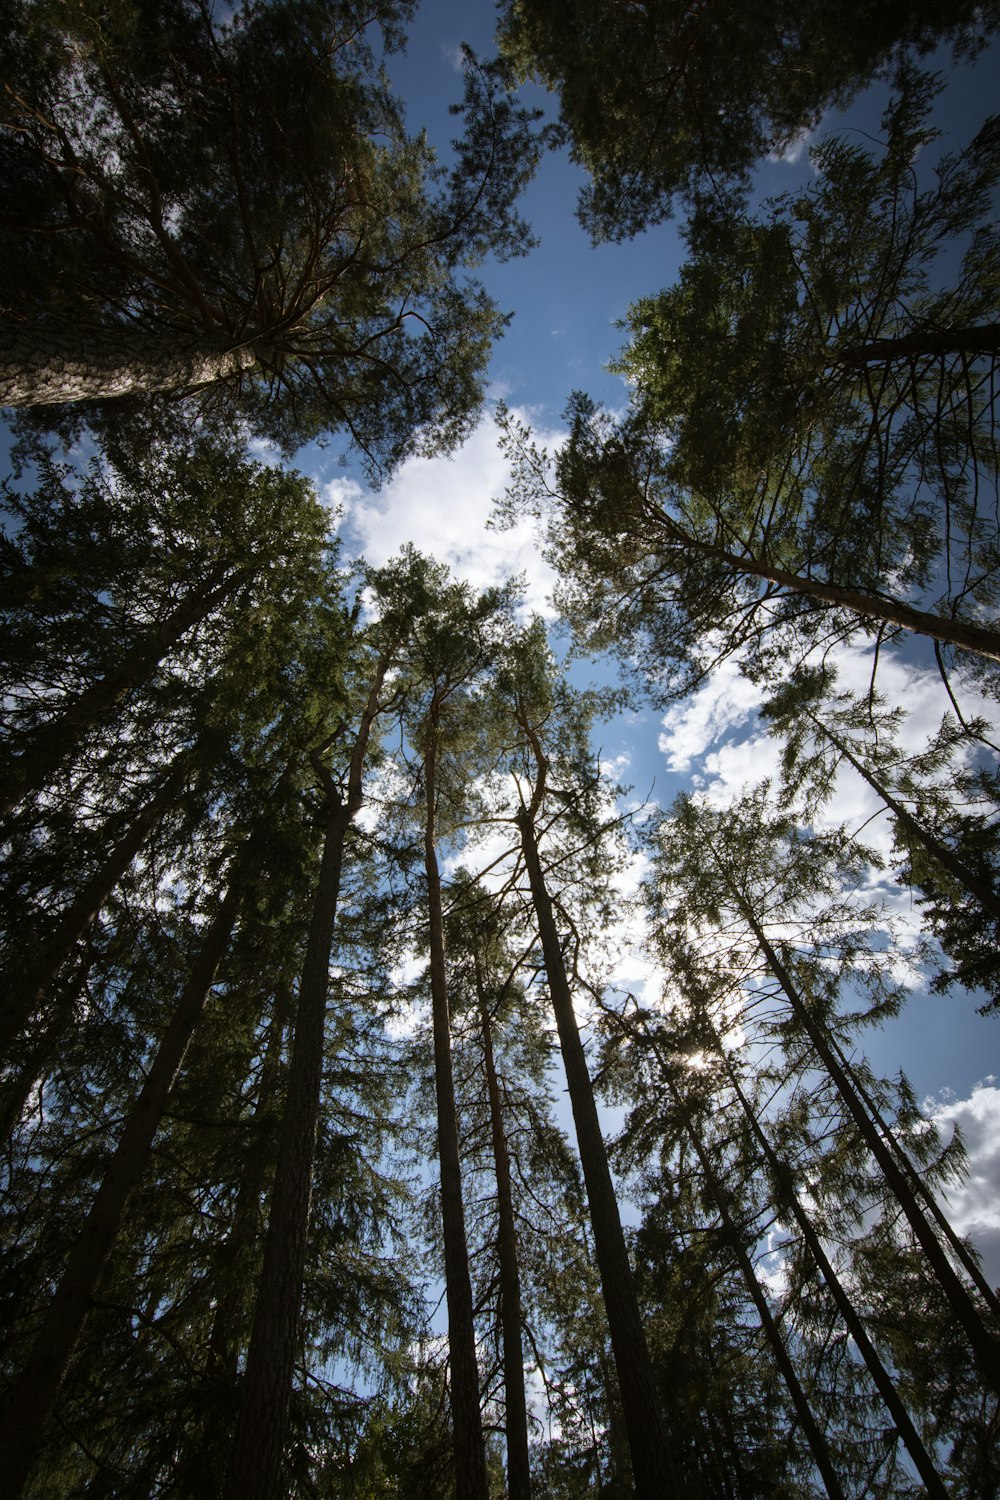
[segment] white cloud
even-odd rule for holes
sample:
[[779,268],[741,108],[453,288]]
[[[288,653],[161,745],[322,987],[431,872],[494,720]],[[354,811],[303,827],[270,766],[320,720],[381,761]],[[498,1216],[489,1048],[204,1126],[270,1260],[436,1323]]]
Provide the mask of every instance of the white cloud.
[[690,771],[693,761],[701,759],[712,744],[728,731],[744,725],[764,698],[760,687],[741,675],[735,659],[729,658],[720,665],[692,696],[669,710],[662,721],[664,730],[659,739],[659,748],[667,757],[668,769],[678,773]]
[[[447,565],[454,576],[481,590],[517,574],[524,574],[526,607],[550,619],[555,617],[549,601],[554,575],[540,556],[539,540],[532,522],[525,520],[506,532],[487,530],[493,499],[501,494],[510,480],[510,467],[499,449],[493,419],[486,416],[455,454],[429,458],[417,456],[406,461],[379,493],[367,492],[353,480],[338,477],[324,485],[323,498],[342,513],[341,531],[348,543],[376,567],[385,564],[408,542]],[[540,443],[551,443],[552,435],[538,434]]]
[[966,1100],[947,1097],[948,1091],[943,1091],[940,1099],[925,1101],[946,1140],[953,1128],[960,1129],[967,1153],[969,1172],[965,1181],[948,1189],[945,1200],[953,1227],[963,1235],[967,1235],[983,1257],[983,1270],[991,1286],[1000,1286],[1000,1089],[995,1078],[988,1077],[975,1086]]

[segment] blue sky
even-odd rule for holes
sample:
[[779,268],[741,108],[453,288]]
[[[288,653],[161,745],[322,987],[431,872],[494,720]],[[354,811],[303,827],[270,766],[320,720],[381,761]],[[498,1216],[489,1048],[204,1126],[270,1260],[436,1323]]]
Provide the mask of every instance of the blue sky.
[[[675,224],[660,225],[630,243],[593,248],[573,215],[580,176],[564,155],[548,155],[523,200],[523,211],[542,243],[528,257],[482,272],[488,289],[515,318],[492,358],[491,393],[528,417],[545,440],[558,442],[561,413],[570,391],[580,387],[612,407],[626,404],[626,387],[605,368],[624,340],[616,325],[637,297],[670,283],[684,255]],[[342,529],[348,544],[380,563],[409,539],[479,586],[518,570],[526,574],[529,604],[551,614],[546,598],[552,581],[528,524],[506,535],[487,530],[491,499],[502,490],[507,478],[488,413],[468,443],[449,459],[411,460],[374,496],[357,473],[337,468],[328,453],[316,456],[314,474],[330,501],[344,506]],[[972,1157],[972,1178],[953,1203],[957,1225],[978,1238],[1000,1280],[1000,1110],[998,1021],[977,1015],[975,998],[960,991],[941,997],[916,986],[900,1019],[862,1040],[875,1069],[892,1077],[902,1068],[945,1126],[961,1125]],[[601,753],[640,794],[666,806],[680,789],[699,785],[720,802],[773,768],[774,750],[755,721],[755,696],[734,670],[715,677],[696,698],[664,714],[648,708],[604,726]],[[445,0],[426,0],[418,9],[406,55],[392,60],[391,73],[406,102],[409,128],[424,126],[443,155],[456,128],[447,105],[460,97],[458,45],[465,40],[483,57],[490,53],[493,15],[489,5],[470,9]],[[934,731],[945,708],[930,654],[918,643],[895,655],[882,680],[911,710],[903,740],[915,749]],[[934,157],[968,140],[981,123],[996,93],[997,67],[989,57],[948,84],[935,116],[942,133]],[[889,852],[889,828],[872,795],[849,770],[839,776],[828,817],[865,827],[866,838]],[[819,136],[835,127],[875,136],[887,91],[875,89],[843,116],[821,123]],[[805,180],[811,171],[805,142],[793,160],[767,163],[759,178],[761,193],[778,193]],[[912,915],[911,898],[886,875],[880,886],[905,923]],[[845,660],[842,670],[862,686],[870,666],[859,651]]]

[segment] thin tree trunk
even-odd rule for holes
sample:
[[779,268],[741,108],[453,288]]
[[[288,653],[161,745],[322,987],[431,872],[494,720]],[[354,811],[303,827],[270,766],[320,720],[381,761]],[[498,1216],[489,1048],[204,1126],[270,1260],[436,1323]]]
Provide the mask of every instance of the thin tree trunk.
[[61,765],[74,755],[82,738],[99,724],[122,698],[147,681],[183,635],[211,613],[214,608],[237,589],[251,575],[252,568],[243,568],[224,579],[224,565],[220,565],[196,588],[186,595],[161,624],[133,643],[116,667],[90,686],[71,703],[31,733],[28,742],[5,772],[6,783],[0,808],[0,816],[6,816],[20,801],[51,784],[52,778]]
[[298,1340],[322,1080],[329,972],[346,834],[361,803],[364,762],[388,661],[385,657],[379,663],[352,752],[346,798],[340,799],[329,773],[321,773],[328,805],[323,852],[300,982],[287,1089],[262,1268],[244,1380],[244,1390],[223,1500],[279,1500],[283,1493],[282,1468],[291,1383]]
[[482,1421],[471,1286],[463,1201],[447,989],[441,887],[435,844],[436,758],[434,710],[432,706],[432,726],[425,762],[426,817],[424,843],[428,901],[431,988],[438,1136],[451,1387],[456,1493],[460,1500],[489,1500]]
[[655,520],[675,544],[721,563],[738,573],[760,578],[808,598],[849,610],[865,618],[881,621],[1000,662],[1000,631],[920,610],[876,594],[825,582],[760,562],[749,556],[732,553],[718,545],[698,539],[678,526],[668,517],[661,514]]
[[18,970],[5,974],[5,997],[0,1010],[0,1057],[6,1055],[11,1043],[45,999],[46,992],[79,940],[94,921],[110,895],[142,848],[153,828],[167,809],[187,771],[189,755],[184,753],[140,812],[104,862],[85,883],[70,903],[35,944],[19,955]]
[[6,318],[0,326],[3,357],[0,367],[0,408],[112,399],[142,392],[189,391],[251,371],[259,358],[252,342],[235,346],[205,335],[197,343],[118,328],[74,327],[64,319],[57,327],[42,328]]
[[839,366],[861,366],[873,363],[888,363],[897,360],[953,354],[972,355],[1000,353],[1000,324],[989,324],[937,330],[928,329],[893,338],[881,339],[839,350],[833,362]]
[[789,1173],[772,1148],[720,1047],[730,1083],[739,1099],[754,1136],[767,1161],[784,1205],[790,1209],[812,1257],[824,1280],[895,1426],[932,1500],[947,1500],[947,1493],[936,1467],[899,1396],[894,1383],[869,1337],[849,1295],[825,1252],[822,1242],[791,1184]]
[[742,910],[772,971],[784,990],[794,1013],[807,1034],[885,1179],[924,1253],[957,1320],[966,1332],[983,1376],[994,1391],[1000,1391],[1000,1343],[986,1326],[965,1285],[959,1278],[919,1205],[910,1186],[846,1075],[821,1026],[816,1022],[793,982],[790,975],[746,902],[738,898]]
[[950,1245],[953,1252],[984,1299],[993,1317],[1000,1317],[1000,1300],[985,1278],[980,1266],[951,1224],[934,1194],[914,1165],[898,1139],[882,1116],[874,1100],[860,1080],[836,1039],[831,1036],[831,1042],[848,1077],[868,1110],[876,1126],[894,1154],[916,1193],[921,1198]]
[[681,1111],[686,1132],[700,1163],[711,1194],[721,1218],[728,1243],[736,1258],[744,1283],[758,1313],[765,1336],[788,1392],[830,1500],[846,1500],[825,1437],[814,1415],[752,1264],[742,1236],[730,1210],[727,1195],[698,1134],[688,1117],[685,1105],[661,1059],[661,1070],[675,1103]]
[[0,1449],[4,1456],[5,1491],[16,1500],[26,1484],[99,1281],[111,1255],[131,1193],[147,1166],[154,1137],[161,1123],[166,1103],[232,934],[242,890],[240,881],[234,877],[205,933],[192,971],[125,1125],[98,1192],[47,1311],[24,1372],[16,1384],[0,1423]]
[[920,823],[893,794],[878,781],[840,738],[807,708],[805,712],[811,723],[823,734],[857,773],[893,813],[910,838],[916,842],[961,885],[996,919],[1000,922],[1000,898],[992,887],[976,876],[951,850]]
[[509,1157],[492,1041],[491,1022],[481,980],[479,959],[476,955],[476,976],[485,1065],[498,1204],[498,1248],[501,1300],[501,1319],[506,1421],[508,1500],[531,1500],[530,1461],[522,1344],[522,1313],[518,1253]]
[[616,1366],[638,1500],[656,1500],[681,1495],[662,1427],[653,1372],[641,1319],[595,1100],[577,1024],[552,905],[545,883],[531,812],[524,808],[517,818],[565,1070],[593,1227],[596,1254]]

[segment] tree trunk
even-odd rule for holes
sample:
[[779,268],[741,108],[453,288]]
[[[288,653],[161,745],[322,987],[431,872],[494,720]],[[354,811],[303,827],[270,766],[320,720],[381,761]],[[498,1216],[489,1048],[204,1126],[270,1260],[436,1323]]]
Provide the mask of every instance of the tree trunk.
[[498,1205],[498,1253],[500,1277],[502,1338],[506,1423],[508,1500],[531,1500],[530,1462],[522,1345],[522,1312],[518,1254],[509,1157],[492,1042],[491,1022],[480,977],[479,960],[476,956],[476,975],[490,1116]]
[[5,773],[6,783],[0,808],[0,816],[5,816],[24,798],[48,786],[59,767],[74,754],[82,737],[94,728],[125,695],[145,683],[183,635],[202,620],[249,577],[253,569],[244,568],[223,579],[224,565],[218,567],[174,608],[163,623],[135,642],[113,670],[82,692],[79,697],[31,733],[28,743]]
[[4,1455],[5,1489],[16,1500],[26,1483],[100,1278],[111,1255],[131,1193],[146,1168],[154,1137],[161,1123],[165,1105],[232,934],[241,895],[241,883],[234,877],[213,919],[207,927],[192,971],[132,1109],[83,1227],[49,1307],[25,1369],[0,1420],[0,1450]]
[[921,1247],[957,1320],[966,1332],[983,1376],[993,1390],[1000,1391],[1000,1341],[986,1326],[967,1289],[956,1273],[921,1209],[910,1186],[852,1086],[821,1027],[815,1020],[748,905],[740,898],[739,904],[773,973],[781,985],[792,1008],[833,1082]]
[[516,817],[542,945],[547,980],[557,1025],[593,1227],[596,1254],[621,1395],[638,1500],[657,1500],[681,1495],[661,1423],[653,1373],[630,1268],[619,1213],[582,1042],[580,1038],[550,897],[546,888],[532,818],[525,808]]
[[743,1281],[758,1313],[765,1336],[788,1392],[830,1500],[846,1500],[825,1437],[816,1420],[752,1264],[741,1233],[731,1213],[726,1192],[713,1167],[699,1135],[692,1124],[671,1077],[661,1060],[661,1070],[671,1094],[684,1119],[685,1130],[701,1165],[709,1190],[718,1210],[728,1242],[736,1258]]
[[987,1281],[976,1259],[954,1229],[935,1196],[913,1164],[899,1140],[883,1118],[875,1102],[859,1079],[836,1039],[831,1036],[830,1040],[845,1072],[871,1116],[875,1125],[899,1162],[901,1168],[949,1243],[953,1252],[980,1293],[993,1317],[1000,1317],[1000,1300]]
[[984,354],[993,355],[1000,353],[1000,325],[990,324],[941,330],[929,329],[849,347],[837,352],[833,362],[836,366],[849,367],[954,354],[973,356]]
[[8,972],[5,977],[5,998],[0,1011],[0,1057],[5,1056],[12,1042],[45,998],[47,990],[78,941],[94,921],[113,890],[142,848],[151,831],[171,802],[188,768],[189,754],[183,754],[148,802],[141,810],[108,857],[35,945],[22,951],[20,965],[16,973]]
[[892,812],[909,837],[919,844],[945,870],[978,901],[988,913],[1000,922],[1000,898],[994,890],[965,866],[960,859],[917,820],[865,767],[845,743],[807,708],[805,712],[811,723],[822,733]]
[[340,798],[328,773],[321,773],[328,805],[323,852],[300,981],[292,1050],[263,1261],[244,1380],[244,1389],[223,1500],[282,1500],[282,1467],[291,1383],[298,1338],[322,1081],[329,972],[346,834],[361,803],[364,762],[388,662],[385,657],[379,662],[351,756],[346,798]]
[[739,1099],[754,1136],[769,1166],[780,1195],[779,1207],[789,1208],[802,1234],[809,1251],[829,1290],[848,1330],[912,1460],[932,1500],[947,1500],[947,1492],[936,1468],[896,1390],[895,1385],[870,1339],[848,1294],[825,1252],[822,1242],[791,1184],[789,1171],[776,1155],[741,1088],[730,1065],[726,1061],[726,1069],[731,1085]]
[[715,544],[703,541],[682,530],[669,518],[661,514],[655,519],[676,544],[721,563],[738,573],[761,578],[797,594],[853,612],[863,617],[899,627],[1000,662],[1000,632],[913,608],[900,602],[867,592],[821,581],[760,562],[753,558],[732,553]]
[[489,1490],[485,1460],[471,1285],[463,1203],[446,974],[441,888],[435,844],[436,771],[434,725],[425,759],[426,817],[424,843],[428,901],[430,965],[438,1136],[451,1387],[456,1493],[460,1500],[488,1500]]
[[191,391],[250,371],[258,361],[253,342],[234,346],[204,335],[199,343],[143,333],[124,327],[73,327],[64,321],[57,327],[43,328],[5,318],[0,328],[3,356],[0,366],[0,408],[112,399],[138,393],[166,391]]

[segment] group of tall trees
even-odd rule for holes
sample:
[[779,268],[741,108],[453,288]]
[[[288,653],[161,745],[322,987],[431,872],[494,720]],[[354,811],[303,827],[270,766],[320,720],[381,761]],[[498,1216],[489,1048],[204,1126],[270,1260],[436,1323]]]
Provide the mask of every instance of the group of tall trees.
[[[3,487],[0,1103],[0,1451],[11,1496],[494,1497],[994,1496],[1000,1486],[1000,1298],[945,1212],[964,1157],[920,1112],[905,1077],[877,1077],[862,1054],[863,1033],[902,1009],[913,977],[1000,1005],[997,773],[986,704],[997,695],[997,121],[928,171],[934,87],[913,61],[939,42],[973,55],[996,20],[993,6],[787,7],[757,18],[716,0],[692,7],[517,0],[501,8],[500,62],[467,61],[453,171],[407,132],[383,69],[410,7],[350,0],[249,0],[224,20],[203,0],[19,0],[3,38],[0,400],[20,409],[15,470]],[[636,304],[619,366],[633,394],[624,415],[573,397],[566,443],[550,456],[512,416],[503,420],[514,476],[504,507],[538,514],[561,575],[560,605],[581,649],[617,647],[632,677],[627,690],[577,688],[511,584],[478,593],[411,548],[380,569],[343,556],[310,481],[250,453],[253,435],[284,448],[332,432],[377,474],[411,452],[452,446],[475,418],[498,310],[469,270],[528,245],[514,205],[544,142],[514,89],[529,74],[561,91],[561,137],[593,176],[580,211],[595,237],[621,237],[686,205],[689,259],[677,284]],[[595,753],[595,725],[640,691],[659,703],[683,696],[730,658],[756,683],[774,770],[729,805],[698,791],[665,808],[630,806]],[[880,143],[825,142],[813,187],[750,212],[745,192],[752,162],[877,76],[895,83]],[[891,652],[940,703],[940,729],[920,746],[877,675]],[[876,799],[895,841],[871,848],[828,807],[842,771]],[[618,981],[629,943],[650,975],[634,994]],[[868,692],[843,688],[850,652],[869,654]],[[885,867],[913,894],[924,937],[892,894]]]

